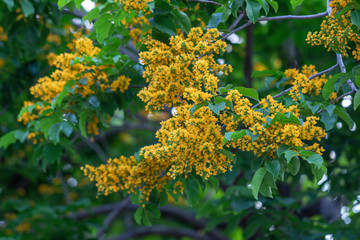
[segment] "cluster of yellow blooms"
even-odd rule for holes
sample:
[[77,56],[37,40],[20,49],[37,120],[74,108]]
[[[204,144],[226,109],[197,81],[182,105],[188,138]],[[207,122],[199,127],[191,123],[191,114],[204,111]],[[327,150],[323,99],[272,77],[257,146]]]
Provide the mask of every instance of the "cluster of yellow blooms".
[[97,168],[87,165],[83,169],[84,173],[89,176],[91,181],[96,181],[99,192],[106,194],[123,190],[129,191],[129,193],[141,190],[143,199],[147,200],[152,190],[156,189],[160,191],[164,190],[165,184],[169,182],[171,178],[175,179],[178,176],[185,175],[185,177],[193,172],[205,179],[218,174],[231,170],[231,160],[216,151],[222,148],[222,143],[221,126],[217,123],[218,121],[209,108],[205,107],[200,108],[191,116],[190,111],[191,105],[185,105],[177,108],[177,112],[174,117],[163,122],[160,130],[156,133],[159,143],[142,148],[140,155],[144,157],[138,164],[134,157],[127,158],[122,156],[118,159],[109,159],[108,164],[99,166]]
[[126,24],[126,23],[125,19],[122,20],[122,24],[126,26],[127,29],[129,29],[129,35],[133,40],[133,44],[136,45],[139,41],[141,36],[144,36],[148,34],[151,34],[151,27],[148,31],[144,32],[143,31],[145,30],[143,30],[145,26],[149,25],[149,23],[148,19],[144,16],[139,16],[131,19],[131,22]]
[[326,75],[324,74],[319,77],[315,77],[314,79],[309,80],[309,77],[317,73],[319,73],[315,70],[315,66],[311,65],[307,66],[308,65],[304,65],[301,72],[300,72],[296,69],[287,69],[284,73],[287,78],[289,78],[289,83],[293,85],[289,95],[291,96],[295,103],[300,97],[300,92],[304,94],[313,94],[316,96],[318,96],[322,87],[327,81]]
[[3,27],[1,25],[0,28],[0,41],[4,42],[8,41],[8,37],[6,32],[5,32]]
[[[226,43],[217,39],[219,35],[218,29],[209,29],[205,34],[201,28],[192,28],[186,38],[182,35],[178,35],[170,39],[169,45],[163,43],[159,41],[148,38],[144,42],[149,51],[140,52],[140,58],[146,67],[143,76],[149,84],[149,86],[141,90],[138,95],[147,104],[146,109],[150,111],[163,109],[165,103],[168,107],[177,106],[185,103],[183,98],[186,88],[193,88],[214,95],[217,90],[217,86],[218,78],[213,74],[222,71],[226,74],[232,70],[231,66],[227,65],[219,65],[214,59],[214,53],[219,53],[225,51]],[[207,98],[206,95],[201,98]]]
[[347,5],[352,2],[356,3],[358,1],[352,0],[332,0],[329,5],[332,9],[331,15],[326,17],[326,20],[323,21],[321,25],[321,31],[313,33],[309,32],[306,40],[309,44],[314,45],[323,45],[328,51],[332,50],[340,53],[343,55],[347,55],[347,51],[351,49],[349,45],[352,41],[355,45],[355,50],[352,51],[352,55],[353,55],[355,59],[360,60],[360,41],[359,30],[356,26],[352,24],[350,16],[350,10],[341,16],[335,19],[336,14],[342,10]]
[[97,168],[87,165],[83,169],[92,181],[96,181],[99,192],[106,194],[124,189],[130,193],[141,190],[143,200],[148,200],[151,190],[156,189],[162,191],[166,183],[178,176],[187,176],[192,172],[207,179],[211,176],[226,172],[231,166],[231,160],[217,151],[222,148],[222,141],[221,126],[211,110],[207,107],[200,108],[191,115],[190,110],[193,104],[208,100],[216,94],[218,79],[211,73],[222,71],[226,73],[231,70],[230,66],[220,65],[215,62],[212,52],[218,53],[225,50],[226,44],[216,38],[220,35],[216,29],[210,29],[205,33],[199,28],[193,28],[187,37],[179,36],[171,38],[169,46],[156,40],[147,39],[145,43],[150,51],[139,54],[145,66],[144,76],[151,85],[139,93],[140,98],[147,103],[147,109],[152,110],[163,108],[164,103],[170,106],[177,106],[175,116],[163,122],[160,130],[155,134],[160,143],[142,148],[140,155],[144,158],[137,164],[135,157],[115,159],[109,159],[108,165],[102,165]]
[[139,12],[147,8],[148,7],[147,4],[148,2],[152,2],[154,0],[115,0],[116,2],[120,2],[120,4],[123,4],[123,9],[128,12],[132,12],[130,11],[135,10],[138,12]]
[[[124,76],[120,76],[115,80],[110,83],[108,74],[105,70],[110,67],[106,65],[95,66],[97,65],[87,65],[86,61],[79,63],[72,64],[72,61],[78,58],[89,57],[94,59],[100,51],[100,49],[94,46],[92,42],[89,38],[81,37],[72,42],[71,47],[73,47],[71,53],[65,53],[58,55],[50,54],[48,60],[50,65],[56,67],[56,70],[50,75],[39,79],[35,85],[30,88],[31,95],[46,104],[40,106],[40,105],[35,108],[36,112],[30,113],[26,112],[18,118],[18,121],[26,124],[38,118],[38,115],[42,113],[45,110],[50,108],[50,103],[57,95],[63,91],[65,84],[71,80],[75,81],[73,85],[77,84],[77,88],[75,88],[75,93],[79,93],[83,98],[98,92],[103,92],[107,89],[123,92],[127,89],[130,83],[130,79]],[[89,134],[98,134],[97,125],[100,121],[95,117],[92,122],[89,123],[88,130]],[[34,103],[29,102],[25,102],[24,107],[32,105]]]
[[[252,105],[247,98],[244,98],[237,90],[231,90],[226,98],[234,104],[234,110],[238,117],[239,115],[239,120],[257,139],[253,142],[250,136],[245,136],[239,139],[235,142],[226,143],[230,146],[236,147],[243,151],[248,151],[252,152],[257,156],[264,156],[273,157],[276,151],[280,145],[285,145],[301,147],[315,152],[321,155],[324,150],[317,142],[311,145],[306,144],[304,141],[320,141],[325,135],[325,130],[315,125],[320,118],[312,116],[307,117],[303,124],[299,125],[292,123],[286,123],[284,124],[277,122],[267,125],[267,118],[273,119],[278,113],[285,114],[291,114],[298,118],[300,117],[299,110],[296,105],[285,106],[275,100],[269,95],[259,101],[263,109],[267,109],[269,111],[257,111],[251,107]],[[233,126],[226,130],[234,131],[237,129]]]

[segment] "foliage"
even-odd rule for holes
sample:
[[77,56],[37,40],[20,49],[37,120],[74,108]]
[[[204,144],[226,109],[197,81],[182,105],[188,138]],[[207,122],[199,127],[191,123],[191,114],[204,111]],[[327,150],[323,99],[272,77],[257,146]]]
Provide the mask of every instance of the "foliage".
[[360,57],[360,5],[354,0],[312,1],[265,0],[195,1],[139,0],[99,1],[90,8],[92,1],[74,0],[29,0],[19,1],[7,0],[0,3],[0,72],[2,76],[0,147],[1,160],[0,211],[0,239],[51,239],[55,236],[68,239],[88,239],[108,237],[120,234],[120,240],[155,234],[159,239],[178,236],[196,239],[325,239],[351,239],[359,234],[359,172],[356,123],[358,113],[345,106],[350,101],[356,110],[360,103],[360,74],[358,61]]

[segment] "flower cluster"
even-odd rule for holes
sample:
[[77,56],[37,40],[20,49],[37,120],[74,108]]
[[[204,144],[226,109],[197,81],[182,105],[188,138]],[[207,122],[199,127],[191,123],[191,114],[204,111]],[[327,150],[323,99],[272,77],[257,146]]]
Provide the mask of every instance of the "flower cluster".
[[[70,46],[72,51],[71,53],[65,53],[58,55],[50,54],[48,58],[49,64],[56,67],[56,70],[50,74],[52,75],[40,78],[35,85],[30,88],[30,92],[32,96],[44,104],[37,105],[31,113],[27,111],[18,118],[18,121],[25,124],[37,119],[40,114],[45,110],[50,108],[50,104],[55,97],[64,90],[64,86],[71,81],[73,81],[70,87],[76,86],[74,92],[84,98],[91,95],[108,90],[124,92],[128,87],[130,83],[130,79],[124,76],[120,76],[113,81],[110,81],[109,75],[105,70],[111,66],[103,65],[88,64],[85,59],[95,59],[100,50],[100,49],[94,46],[92,41],[88,38],[80,37],[74,40]],[[97,125],[99,121],[95,115],[89,124],[88,129],[88,134],[98,134],[98,130]],[[24,102],[24,108],[34,104],[30,102]]]
[[129,35],[132,39],[133,40],[133,44],[136,45],[139,41],[141,37],[152,33],[151,28],[147,29],[149,30],[144,30],[145,27],[149,25],[149,23],[148,19],[144,16],[140,16],[132,18],[131,17],[131,22],[127,24],[125,19],[122,20],[122,24],[126,26],[127,29],[129,29]]
[[147,200],[152,190],[156,189],[160,191],[164,190],[165,184],[179,176],[185,175],[186,178],[192,172],[207,179],[211,176],[231,170],[231,161],[217,151],[222,148],[222,142],[221,127],[217,123],[218,121],[209,108],[205,107],[200,108],[191,116],[190,111],[191,105],[185,105],[177,108],[177,112],[174,117],[163,122],[160,130],[156,134],[160,143],[142,148],[140,154],[143,158],[138,164],[134,157],[127,158],[122,156],[118,159],[109,159],[108,164],[99,166],[97,168],[87,165],[83,169],[84,173],[89,176],[91,181],[96,181],[100,193],[106,194],[122,190],[128,191],[129,193],[141,190],[143,199]]
[[323,45],[328,51],[332,50],[340,53],[343,55],[347,55],[348,50],[350,50],[349,44],[352,42],[355,44],[355,50],[352,51],[352,55],[353,55],[355,59],[360,60],[360,41],[359,30],[351,21],[350,14],[350,10],[341,16],[336,18],[336,14],[343,10],[349,3],[357,1],[351,0],[334,0],[330,2],[330,7],[332,7],[331,15],[326,17],[326,20],[323,21],[321,25],[321,31],[313,33],[309,32],[306,40],[309,44],[314,45]]
[[130,11],[134,10],[138,12],[139,12],[146,9],[148,7],[147,4],[148,2],[152,2],[154,0],[114,0],[116,1],[123,5],[123,9],[128,12],[132,12]]
[[293,85],[292,89],[290,91],[290,95],[294,101],[295,103],[300,97],[300,93],[306,94],[310,95],[311,94],[318,96],[322,87],[327,81],[326,75],[324,74],[319,77],[315,77],[314,79],[309,80],[309,77],[317,73],[319,73],[315,70],[315,66],[311,65],[307,66],[308,65],[304,65],[301,72],[300,72],[296,69],[288,69],[284,72],[286,77],[289,78],[289,83]]
[[224,51],[226,47],[225,41],[217,40],[219,33],[217,29],[209,29],[205,34],[201,28],[192,28],[187,37],[180,35],[171,38],[168,45],[156,40],[148,39],[143,42],[147,46],[148,50],[140,53],[140,58],[146,67],[143,76],[149,84],[149,86],[140,91],[138,96],[147,104],[146,109],[150,111],[162,109],[165,104],[170,107],[173,106],[178,106],[185,103],[184,94],[187,88],[193,88],[193,90],[187,90],[189,94],[196,90],[205,92],[212,95],[217,91],[218,78],[214,74],[221,71],[227,74],[233,69],[228,65],[219,65],[214,59],[214,53],[218,54]]
[[[234,104],[234,111],[239,116],[238,120],[250,131],[253,136],[257,136],[257,139],[253,141],[250,136],[245,136],[234,142],[227,142],[229,146],[235,147],[243,151],[253,152],[256,156],[260,157],[262,156],[273,157],[276,151],[280,145],[287,145],[295,147],[303,147],[304,149],[311,150],[321,155],[324,150],[318,143],[308,144],[304,141],[320,141],[325,135],[325,131],[320,127],[316,126],[317,122],[319,118],[312,116],[306,118],[302,124],[275,122],[269,125],[267,120],[274,119],[277,114],[291,114],[298,118],[300,117],[299,110],[296,105],[291,105],[287,107],[273,99],[270,95],[260,100],[261,108],[260,110],[251,108],[252,104],[237,91],[235,90],[231,90],[226,98]],[[235,125],[233,129],[230,128],[226,130],[236,131]]]

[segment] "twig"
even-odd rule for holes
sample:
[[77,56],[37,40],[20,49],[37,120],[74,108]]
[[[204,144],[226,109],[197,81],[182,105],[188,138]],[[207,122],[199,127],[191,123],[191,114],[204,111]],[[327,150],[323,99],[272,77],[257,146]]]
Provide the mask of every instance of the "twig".
[[128,231],[121,235],[116,237],[109,238],[106,240],[124,240],[141,237],[143,236],[154,235],[168,236],[172,236],[180,238],[185,237],[189,237],[198,240],[207,240],[214,239],[209,235],[201,234],[198,232],[191,229],[182,228],[178,228],[163,226],[154,226],[150,227],[141,227]]
[[[316,18],[323,17],[327,15],[327,11],[325,12],[316,14],[306,15],[289,15],[270,17],[264,17],[258,18],[256,22],[265,21],[283,20],[290,19],[311,19]],[[223,41],[225,39],[232,34],[245,28],[252,24],[250,21],[246,23],[238,28],[235,29],[230,32],[224,36],[222,38]]]
[[[327,73],[333,70],[340,65],[337,62],[336,64],[329,68],[321,72],[317,73],[313,75],[308,78],[310,80],[319,76]],[[273,96],[273,99],[275,99],[285,95],[286,93],[290,92],[293,87],[291,87],[287,89],[278,94]],[[256,104],[251,108],[255,108],[260,106],[260,103],[258,103]]]
[[[184,209],[180,209],[169,206],[160,207],[161,214],[165,216],[167,215],[177,219],[182,222],[185,222],[197,229],[203,229],[207,226],[207,221],[200,219],[196,219],[194,215]],[[118,208],[116,207],[122,203],[109,203],[111,204],[106,204],[98,207],[94,207],[86,211],[82,211],[77,213],[73,213],[67,216],[70,218],[78,220],[81,220],[96,216],[98,215],[110,213],[113,209]],[[221,240],[227,240],[227,238],[222,232],[215,228],[208,232],[216,239]],[[126,210],[135,210],[140,206],[132,204],[126,206]]]
[[190,2],[195,2],[204,3],[208,3],[220,6],[222,6],[222,4],[220,3],[209,0],[187,0]]
[[[236,20],[232,23],[228,30],[228,32],[231,32],[242,19],[245,15],[244,14],[240,14]],[[223,36],[227,34],[225,33],[224,33]]]
[[96,238],[101,239],[106,230],[108,229],[122,210],[127,207],[130,203],[130,198],[128,197],[124,199],[123,199],[110,213],[105,220],[102,227],[101,227],[96,235]]
[[257,19],[257,22],[264,21],[284,20],[291,19],[310,19],[323,17],[327,15],[327,11],[324,12],[315,14],[307,15],[286,15],[282,16],[266,17],[261,17]]
[[97,154],[101,161],[105,163],[107,161],[108,157],[106,154],[99,145],[95,142],[93,142],[86,138],[82,137],[81,138],[83,141],[84,142]]
[[63,191],[65,202],[66,204],[70,204],[71,202],[69,191],[68,187],[65,181],[63,174],[62,174],[61,170],[59,170],[57,171],[57,175],[60,179],[61,185]]

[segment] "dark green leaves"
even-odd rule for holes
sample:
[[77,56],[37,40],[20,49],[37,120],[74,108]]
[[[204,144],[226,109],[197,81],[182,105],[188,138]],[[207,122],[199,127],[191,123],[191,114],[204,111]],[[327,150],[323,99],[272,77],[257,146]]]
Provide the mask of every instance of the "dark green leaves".
[[299,119],[295,116],[292,114],[287,114],[279,113],[280,112],[276,113],[275,117],[271,120],[271,124],[278,122],[282,124],[288,123],[293,124],[300,125],[301,123]]
[[255,23],[257,20],[258,19],[261,8],[261,7],[260,3],[254,0],[246,0],[247,5],[246,6],[246,13],[252,23]]
[[279,160],[275,160],[271,162],[265,162],[265,166],[268,172],[270,172],[272,174],[274,181],[276,181],[279,175],[281,167],[280,164]]
[[33,15],[35,12],[34,6],[32,4],[29,0],[21,0],[20,3],[21,9],[25,17],[27,17]]
[[94,26],[94,27],[96,30],[96,37],[99,42],[102,43],[109,35],[113,26],[113,17],[109,14],[102,14],[95,23]]
[[290,0],[290,2],[292,6],[294,9],[298,6],[302,5],[302,4],[304,0]]
[[266,168],[262,167],[255,172],[255,173],[251,182],[252,190],[252,192],[256,200],[257,199],[258,201],[258,195],[260,188],[261,184],[266,173]]
[[228,158],[234,162],[236,161],[235,156],[234,158],[234,154],[227,150],[223,149],[219,149],[216,151],[224,155]]
[[244,4],[245,0],[234,0],[231,6],[231,12],[234,17],[237,17],[237,13],[239,8]]
[[243,87],[235,87],[237,88],[233,88],[243,95],[247,97],[253,98],[254,99],[258,101],[259,101],[259,95],[256,89]]
[[52,125],[49,129],[49,139],[55,142],[56,143],[58,143],[60,139],[59,140],[59,136],[60,132],[62,132],[68,137],[70,136],[73,130],[72,126],[67,122],[59,122],[61,123],[56,123]]
[[6,149],[8,146],[16,142],[16,140],[19,140],[20,142],[24,142],[28,134],[28,131],[16,130],[14,131],[12,131],[6,134],[0,138],[0,149],[2,148]]
[[80,132],[82,136],[87,137],[86,124],[87,111],[85,110],[83,110],[79,115],[79,126]]
[[224,110],[226,104],[225,102],[221,102],[214,105],[212,104],[208,104],[209,109],[213,111],[215,114],[219,115],[219,112],[223,110]]
[[198,183],[196,179],[189,177],[190,178],[186,178],[184,184],[185,186],[184,190],[187,197],[187,199],[190,205],[194,205],[195,204],[199,201],[200,195],[200,188]]
[[216,28],[222,21],[222,17],[223,13],[221,12],[216,13],[212,14],[212,15],[209,20],[208,27],[209,28]]
[[323,87],[322,91],[322,95],[326,101],[334,90],[336,81],[341,77],[342,77],[346,74],[342,73],[340,73],[335,75],[327,81]]
[[356,10],[352,11],[350,13],[351,18],[351,22],[359,28],[360,28],[360,11]]
[[357,91],[354,97],[354,109],[355,111],[360,104],[360,91]]

